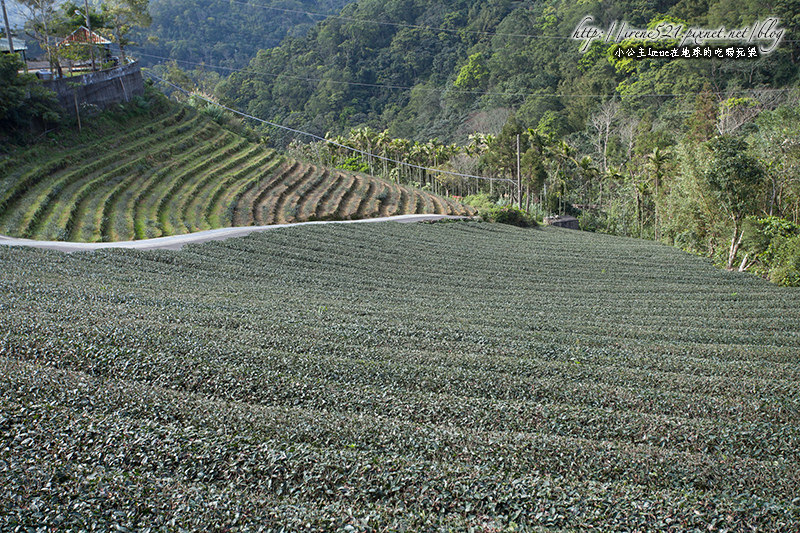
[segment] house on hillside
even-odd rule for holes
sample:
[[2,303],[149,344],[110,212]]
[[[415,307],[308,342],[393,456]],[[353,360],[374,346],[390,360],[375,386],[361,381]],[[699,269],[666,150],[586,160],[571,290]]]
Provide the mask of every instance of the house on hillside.
[[102,48],[97,57],[98,61],[105,62],[112,60],[111,52],[111,48],[112,41],[95,32],[88,30],[85,26],[81,26],[67,36],[57,44],[57,47],[62,49],[72,46],[82,46],[87,44],[91,44],[97,47]]

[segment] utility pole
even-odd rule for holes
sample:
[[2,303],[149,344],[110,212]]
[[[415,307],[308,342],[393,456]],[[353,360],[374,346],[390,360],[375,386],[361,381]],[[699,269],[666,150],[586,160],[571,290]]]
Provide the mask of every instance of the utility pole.
[[78,104],[76,89],[73,88],[73,93],[75,109],[77,121],[77,124],[79,133],[81,132],[82,128],[81,124],[80,111]]
[[6,9],[5,0],[0,0],[0,2],[2,5],[3,16],[5,25],[5,30],[6,36],[9,46],[9,52],[14,55],[14,50],[13,41],[12,37],[9,23]]
[[90,50],[92,65],[92,71],[94,72],[96,69],[93,37],[91,25],[90,20],[89,11],[88,0],[84,0],[85,6],[85,17],[87,28],[89,32],[88,38],[90,43]]
[[521,183],[520,160],[520,134],[516,134],[517,168],[517,175],[518,197],[518,206],[521,211],[522,208],[522,190]]

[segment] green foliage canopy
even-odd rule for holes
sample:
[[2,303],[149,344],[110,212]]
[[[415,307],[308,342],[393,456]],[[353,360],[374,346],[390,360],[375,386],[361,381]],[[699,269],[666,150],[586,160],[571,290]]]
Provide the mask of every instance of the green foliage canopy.
[[54,93],[41,86],[33,75],[18,73],[23,67],[22,59],[16,54],[0,54],[0,138],[7,137],[17,133],[22,129],[28,127],[31,119],[40,120],[50,122],[58,120],[59,116]]

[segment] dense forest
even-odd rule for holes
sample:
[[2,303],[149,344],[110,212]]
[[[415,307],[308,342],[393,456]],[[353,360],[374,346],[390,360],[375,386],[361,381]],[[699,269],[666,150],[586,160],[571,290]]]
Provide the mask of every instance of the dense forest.
[[153,21],[151,26],[140,31],[137,37],[140,44],[140,58],[145,65],[160,63],[165,58],[183,62],[182,66],[189,68],[192,63],[207,63],[211,65],[233,68],[245,66],[260,50],[277,46],[287,36],[297,37],[303,35],[326,15],[338,12],[348,0],[278,0],[238,1],[206,0],[188,3],[184,0],[150,0],[150,12]]
[[[259,52],[246,71],[233,74],[219,92],[225,100],[255,115],[317,133],[346,133],[351,127],[368,126],[381,130],[388,127],[391,136],[425,140],[435,137],[448,141],[466,142],[469,132],[497,133],[512,109],[522,124],[534,127],[544,120],[559,134],[582,131],[604,101],[616,95],[626,115],[644,117],[674,125],[681,122],[687,107],[707,84],[718,98],[744,95],[746,89],[783,87],[796,80],[800,49],[792,37],[800,22],[797,2],[765,4],[758,2],[655,2],[631,1],[574,3],[558,0],[531,2],[456,0],[433,2],[426,0],[366,0],[345,6],[341,17],[328,19],[301,38],[287,38],[280,46]],[[575,28],[586,14],[594,15],[597,25],[605,28],[615,19],[640,28],[664,18],[688,26],[737,28],[769,15],[778,16],[789,33],[776,51],[755,61],[656,59],[634,62],[609,58],[609,46],[594,45],[587,53],[580,53],[580,43],[570,38]]]

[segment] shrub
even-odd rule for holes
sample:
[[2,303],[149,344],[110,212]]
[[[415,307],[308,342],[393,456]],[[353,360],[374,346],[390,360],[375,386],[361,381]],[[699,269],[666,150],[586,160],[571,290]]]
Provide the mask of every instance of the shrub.
[[790,286],[800,286],[800,226],[780,217],[771,216],[763,218],[747,220],[743,247],[748,253],[757,257],[758,261],[752,270],[766,276],[772,281],[781,285]]
[[55,123],[60,119],[58,106],[55,93],[43,87],[32,74],[18,74],[23,67],[23,63],[17,54],[0,54],[0,139],[5,139],[12,133],[24,136],[24,132],[30,130],[32,123]]
[[354,155],[347,158],[343,163],[339,165],[340,168],[356,172],[367,172],[369,169],[368,165],[359,155]]
[[488,220],[492,222],[507,224],[522,227],[536,227],[538,224],[534,217],[524,211],[512,206],[499,207],[495,206],[488,209],[479,210],[479,214],[484,220]]
[[592,211],[583,211],[578,217],[580,228],[585,231],[599,232],[603,232],[607,226],[607,217],[605,213]]
[[496,206],[495,202],[486,194],[482,193],[478,193],[480,194],[470,195],[463,197],[462,202],[466,204],[474,207],[478,209],[490,209]]
[[776,237],[771,244],[773,255],[772,269],[769,274],[769,279],[778,284],[788,286],[800,286],[800,235],[792,237]]

